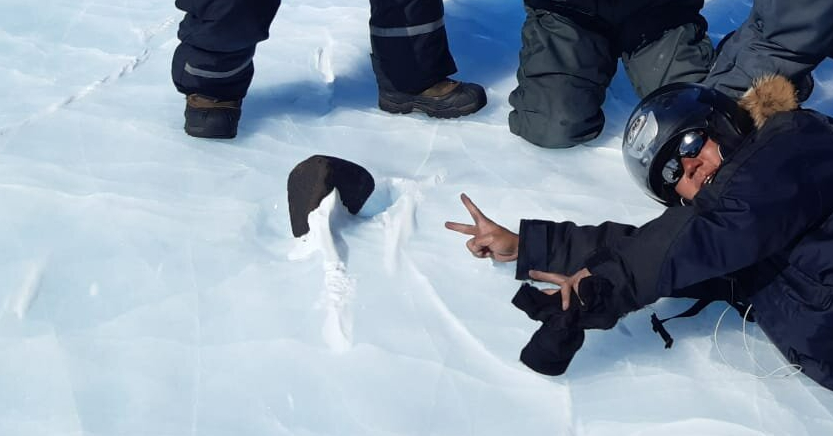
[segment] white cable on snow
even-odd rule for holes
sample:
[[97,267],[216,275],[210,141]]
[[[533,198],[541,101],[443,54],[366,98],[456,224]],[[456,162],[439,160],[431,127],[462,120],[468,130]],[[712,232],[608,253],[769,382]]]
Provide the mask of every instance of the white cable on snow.
[[[766,379],[775,377],[780,378],[790,377],[801,372],[802,368],[799,364],[787,364],[768,372],[764,375],[760,375],[745,371],[738,368],[728,362],[721,350],[718,341],[718,333],[719,327],[725,315],[733,306],[729,305],[721,314],[715,326],[713,338],[716,350],[725,364],[735,370],[740,372],[749,374],[759,379]],[[752,308],[752,304],[749,304],[743,316],[742,330],[744,347],[750,358],[761,371],[768,371],[755,358],[750,349],[748,344],[746,330],[747,319]],[[785,374],[776,374],[780,371],[788,368],[793,368],[793,371]],[[732,283],[732,301],[734,301],[734,287]]]

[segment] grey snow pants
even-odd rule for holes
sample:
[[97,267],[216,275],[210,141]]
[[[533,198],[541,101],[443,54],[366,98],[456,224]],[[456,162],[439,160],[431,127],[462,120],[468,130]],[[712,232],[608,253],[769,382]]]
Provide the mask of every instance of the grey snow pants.
[[[705,20],[698,14],[703,2],[691,1],[682,9],[675,0],[631,1],[628,6],[612,5],[611,1],[586,2],[598,5],[594,9],[577,12],[573,6],[562,11],[557,8],[542,9],[529,7],[529,3],[540,4],[548,0],[526,1],[527,18],[522,28],[522,47],[519,55],[520,63],[517,73],[518,86],[508,97],[513,110],[509,114],[510,131],[532,143],[546,148],[565,148],[586,142],[598,136],[604,126],[605,118],[601,107],[620,57],[636,93],[642,97],[661,86],[672,82],[699,82],[707,75],[713,58],[713,47],[707,35]],[[633,8],[623,13],[622,8]],[[557,5],[564,2],[550,2]]]

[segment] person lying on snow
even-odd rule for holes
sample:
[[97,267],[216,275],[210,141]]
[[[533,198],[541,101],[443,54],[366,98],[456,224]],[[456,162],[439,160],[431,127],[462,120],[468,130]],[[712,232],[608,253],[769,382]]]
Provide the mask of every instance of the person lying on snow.
[[541,292],[525,283],[512,301],[532,318],[544,323],[521,353],[521,360],[532,369],[551,376],[563,373],[584,339],[584,329],[609,329],[624,315],[664,297],[688,297],[725,300],[746,309],[745,318],[753,315],[763,331],[792,365],[826,388],[833,389],[833,215],[833,121],[825,115],[798,107],[794,85],[781,76],[770,76],[757,80],[738,102],[709,87],[695,84],[668,84],[645,97],[630,117],[623,140],[623,156],[630,174],[650,197],[669,207],[657,218],[639,227],[612,222],[587,227],[568,222],[521,220],[518,235],[488,219],[464,193],[461,197],[475,224],[447,222],[446,228],[471,236],[465,245],[475,257],[517,262],[516,279],[533,279],[558,285],[563,292],[548,290]]

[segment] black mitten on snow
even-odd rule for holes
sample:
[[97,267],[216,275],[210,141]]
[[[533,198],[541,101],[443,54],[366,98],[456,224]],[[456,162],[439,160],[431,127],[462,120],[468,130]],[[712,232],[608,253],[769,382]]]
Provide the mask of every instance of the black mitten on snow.
[[[572,307],[566,311],[561,311],[561,315],[553,315],[534,333],[530,341],[521,351],[520,360],[531,369],[542,374],[554,376],[563,374],[566,370],[573,357],[582,345],[585,337],[584,330],[578,327],[575,321],[578,310]],[[558,310],[562,310],[559,305]]]
[[543,325],[535,332],[529,342],[521,352],[520,360],[531,369],[546,375],[560,375],[565,372],[575,354],[583,344],[585,334],[583,329],[610,329],[620,317],[612,307],[612,285],[605,278],[590,276],[580,282],[578,295],[572,294],[569,308],[565,312],[561,306],[560,294],[548,295],[527,283],[523,284],[512,299],[512,303],[534,320],[542,321]]
[[528,315],[530,319],[538,321],[546,321],[556,308],[558,312],[562,312],[561,305],[561,298],[559,294],[549,295],[541,291],[528,283],[523,283],[512,299],[512,303],[519,309],[523,311]]
[[527,314],[530,318],[544,323],[533,335],[531,339],[521,352],[520,359],[527,366],[537,372],[547,375],[559,375],[564,373],[573,357],[583,343],[584,337],[584,331],[577,324],[580,303],[574,293],[571,297],[571,304],[569,310],[563,311],[561,305],[561,298],[559,294],[547,295],[534,286],[524,283],[513,298],[512,303]]

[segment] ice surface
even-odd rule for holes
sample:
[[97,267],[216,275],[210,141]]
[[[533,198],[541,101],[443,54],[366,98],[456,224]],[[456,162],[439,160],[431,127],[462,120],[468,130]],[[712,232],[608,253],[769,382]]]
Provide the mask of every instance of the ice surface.
[[[507,95],[514,88],[522,4],[500,0],[447,0],[445,18],[461,78],[485,84],[491,102],[480,114],[443,122],[418,115],[393,116],[376,109],[375,85],[368,59],[367,0],[310,0],[284,3],[272,28],[272,39],[258,46],[255,75],[237,141],[205,141],[187,137],[182,130],[184,100],[170,84],[169,66],[181,14],[169,0],[122,1],[4,0],[0,10],[0,192],[5,211],[0,222],[0,436],[289,435],[833,435],[833,395],[802,376],[762,380],[750,376],[756,368],[744,350],[740,319],[730,312],[718,335],[728,364],[719,357],[711,338],[721,307],[670,326],[678,341],[670,352],[650,330],[647,310],[631,315],[612,331],[592,332],[565,377],[541,377],[519,364],[518,353],[537,326],[508,303],[517,285],[512,268],[469,257],[462,237],[442,228],[445,220],[467,220],[458,193],[467,192],[491,218],[514,229],[522,216],[593,223],[611,219],[639,225],[661,211],[628,181],[617,149],[625,118],[636,100],[625,77],[618,74],[605,102],[609,122],[601,137],[586,146],[558,151],[538,149],[507,132]],[[314,231],[302,241],[291,238],[284,183],[292,166],[313,154],[330,154],[362,164],[374,174],[381,192],[358,217],[346,214],[334,195],[313,215]],[[710,0],[705,10],[715,41],[743,20],[751,2]],[[817,87],[809,105],[833,114],[833,67],[828,61],[817,70]],[[783,362],[754,324],[747,339],[757,360],[770,369]],[[669,315],[687,305],[687,301],[662,301],[653,308]]]

